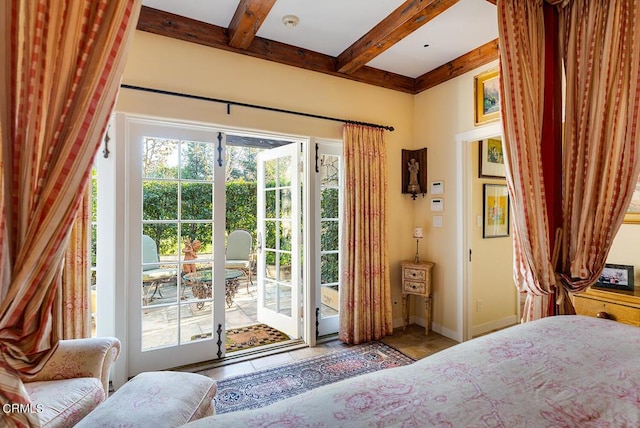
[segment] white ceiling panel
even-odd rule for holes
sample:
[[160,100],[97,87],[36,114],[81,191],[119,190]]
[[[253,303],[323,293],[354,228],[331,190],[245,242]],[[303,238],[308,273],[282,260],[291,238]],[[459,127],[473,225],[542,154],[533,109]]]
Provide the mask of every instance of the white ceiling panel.
[[[256,36],[336,57],[355,42],[396,9],[404,4],[406,0],[277,0],[257,32]],[[496,6],[487,0],[460,0],[460,1],[369,62],[368,66],[413,78],[418,77],[498,37]],[[241,0],[143,0],[143,5],[212,24],[220,27],[227,28]],[[288,14],[297,15],[300,24],[292,28],[285,27],[281,19]]]
[[[304,48],[332,56],[338,55],[367,32],[404,2],[403,0],[278,0],[256,35],[260,37]],[[299,19],[299,24],[293,28],[286,28],[282,21],[282,17],[289,14],[296,15]]]
[[495,6],[484,0],[462,0],[426,24],[371,61],[367,65],[376,68],[415,78],[440,66],[486,43],[498,38],[497,15]]
[[142,5],[150,7],[211,24],[222,27],[227,28],[232,19],[240,0],[143,0]]

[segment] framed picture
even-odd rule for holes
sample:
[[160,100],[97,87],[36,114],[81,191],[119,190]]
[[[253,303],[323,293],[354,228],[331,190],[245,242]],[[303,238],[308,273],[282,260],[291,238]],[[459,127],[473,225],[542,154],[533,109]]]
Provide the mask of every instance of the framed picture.
[[498,69],[493,69],[474,77],[475,101],[475,126],[499,120],[500,118],[499,80],[499,74]]
[[506,178],[503,149],[501,137],[494,137],[479,141],[479,178]]
[[625,223],[640,224],[640,177],[639,177],[630,203],[623,221]]
[[504,237],[509,236],[510,219],[508,190],[506,185],[498,184],[483,184],[483,238],[487,238]]
[[597,283],[595,285],[596,287],[609,288],[634,291],[634,266],[628,265],[606,264]]

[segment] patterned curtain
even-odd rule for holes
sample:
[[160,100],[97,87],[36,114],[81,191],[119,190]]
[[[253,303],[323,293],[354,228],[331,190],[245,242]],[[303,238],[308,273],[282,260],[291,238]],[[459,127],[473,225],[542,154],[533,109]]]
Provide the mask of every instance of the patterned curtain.
[[[91,164],[115,101],[124,66],[128,44],[133,35],[140,7],[140,0],[58,0],[6,0],[0,6],[0,41],[3,53],[0,57],[0,116],[1,169],[0,235],[0,404],[28,404],[29,400],[21,379],[38,373],[56,347],[59,337],[58,315],[52,310],[59,291],[63,261],[72,223],[80,206],[81,197],[89,178]],[[3,421],[6,426],[39,425],[36,413],[9,413]]]
[[357,344],[379,339],[393,332],[387,237],[387,180],[386,149],[382,129],[346,123],[344,130],[345,188],[345,201],[343,213],[341,264],[340,326],[339,339],[346,343]]
[[90,182],[83,196],[75,221],[72,226],[65,256],[61,287],[62,301],[61,305],[53,308],[60,316],[59,324],[62,328],[61,339],[68,339],[85,338],[91,336],[91,313],[90,306],[91,302],[90,279],[91,203],[91,187]]
[[560,23],[557,38],[565,64],[567,85],[562,168],[563,191],[562,228],[556,232],[555,246],[551,248],[541,153],[544,80],[544,25],[542,1],[497,0],[501,58],[502,111],[508,184],[513,205],[514,237],[514,276],[519,289],[527,293],[523,322],[573,310],[567,293],[582,291],[595,282],[604,266],[611,244],[620,226],[637,180],[640,165],[638,161],[640,92],[638,83],[640,56],[640,6],[637,0],[549,0],[558,7]]

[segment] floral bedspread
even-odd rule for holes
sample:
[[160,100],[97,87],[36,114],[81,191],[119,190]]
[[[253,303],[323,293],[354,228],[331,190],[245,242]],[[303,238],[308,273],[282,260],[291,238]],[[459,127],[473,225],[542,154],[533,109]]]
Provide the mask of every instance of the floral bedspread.
[[352,426],[456,427],[640,427],[640,328],[601,319],[579,316],[560,316],[547,318],[513,327],[463,343],[406,366],[379,371],[325,386],[262,408],[208,417],[191,423],[189,427],[325,427]]

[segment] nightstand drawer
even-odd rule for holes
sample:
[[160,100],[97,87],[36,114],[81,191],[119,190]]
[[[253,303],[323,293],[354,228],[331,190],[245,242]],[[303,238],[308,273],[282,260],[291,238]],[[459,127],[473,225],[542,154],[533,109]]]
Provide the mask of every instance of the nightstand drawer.
[[608,318],[622,323],[640,326],[640,309],[615,303],[603,301],[577,295],[575,297],[575,305],[576,313],[580,315],[585,315],[595,317],[600,313],[606,313]]
[[426,270],[422,269],[418,269],[404,268],[403,273],[403,278],[406,279],[420,281],[425,281],[426,277]]
[[426,283],[424,282],[419,282],[409,281],[405,280],[403,284],[403,292],[408,293],[415,293],[426,294]]

